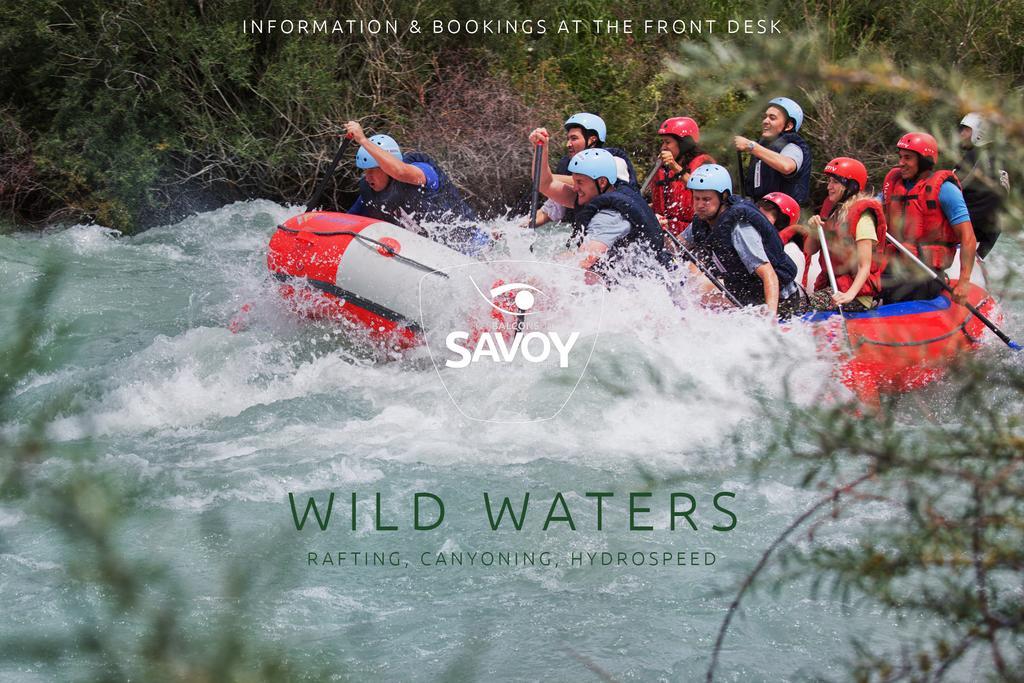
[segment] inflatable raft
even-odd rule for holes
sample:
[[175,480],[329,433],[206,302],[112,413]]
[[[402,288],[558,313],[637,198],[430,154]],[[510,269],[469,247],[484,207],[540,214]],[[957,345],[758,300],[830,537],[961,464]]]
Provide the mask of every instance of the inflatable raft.
[[406,348],[419,342],[420,282],[424,276],[447,278],[446,269],[477,262],[473,259],[405,229],[375,219],[335,212],[311,212],[294,217],[279,226],[270,241],[267,262],[271,274],[281,283],[280,292],[303,315],[313,318],[327,318],[347,321],[367,331],[372,338]]
[[[881,306],[871,311],[845,314],[848,343],[838,312],[824,312],[809,314],[803,320],[821,325],[822,335],[842,359],[839,374],[841,381],[864,401],[875,403],[881,394],[912,391],[942,377],[947,367],[960,355],[978,348],[986,331],[984,324],[965,307],[952,302],[948,295],[944,293],[932,300],[903,302]],[[995,300],[979,285],[972,283],[968,299],[982,314],[998,323],[1002,315]]]
[[[422,342],[420,286],[424,277],[448,278],[447,270],[480,262],[407,230],[375,219],[332,212],[312,212],[293,217],[278,227],[271,239],[267,259],[269,271],[280,283],[280,292],[303,316],[347,321],[368,332],[371,338],[403,348]],[[941,377],[948,366],[961,354],[978,347],[986,327],[964,307],[953,303],[945,294],[934,299],[887,305],[868,312],[845,314],[849,343],[837,312],[811,313],[802,319],[817,325],[823,344],[836,352],[840,358],[839,379],[865,401],[876,402],[880,394],[913,390]],[[968,300],[990,319],[1002,320],[998,306],[984,288],[981,269],[976,267]]]

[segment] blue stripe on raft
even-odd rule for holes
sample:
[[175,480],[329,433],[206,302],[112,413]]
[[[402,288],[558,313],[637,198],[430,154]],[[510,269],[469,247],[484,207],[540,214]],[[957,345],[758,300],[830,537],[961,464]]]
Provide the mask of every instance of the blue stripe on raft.
[[[851,313],[846,313],[844,317],[848,320],[859,319],[870,319],[906,316],[947,310],[951,305],[950,299],[943,294],[931,300],[917,300],[884,305],[870,311]],[[839,314],[837,311],[824,311],[805,314],[801,319],[806,322],[821,322]]]

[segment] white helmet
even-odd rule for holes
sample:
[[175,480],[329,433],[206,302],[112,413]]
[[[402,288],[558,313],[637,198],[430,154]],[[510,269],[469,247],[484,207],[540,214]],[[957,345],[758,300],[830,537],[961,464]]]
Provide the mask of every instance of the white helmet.
[[974,112],[970,112],[964,116],[960,123],[960,126],[970,127],[971,131],[971,143],[976,146],[982,146],[988,143],[989,126],[980,113]]

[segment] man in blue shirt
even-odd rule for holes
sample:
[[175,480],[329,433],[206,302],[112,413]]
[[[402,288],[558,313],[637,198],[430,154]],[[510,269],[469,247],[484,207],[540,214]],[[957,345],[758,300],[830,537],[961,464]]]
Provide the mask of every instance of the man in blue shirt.
[[[881,199],[885,212],[889,232],[930,268],[941,276],[953,264],[958,246],[960,250],[960,272],[952,297],[955,302],[963,304],[967,299],[977,244],[967,207],[957,179],[951,170],[934,171],[938,156],[938,147],[934,137],[926,133],[916,132],[904,135],[897,144],[899,151],[899,165],[891,170],[885,178]],[[883,299],[886,303],[935,298],[942,290],[941,285],[915,264],[908,262],[896,248],[890,245],[887,268],[883,276]]]

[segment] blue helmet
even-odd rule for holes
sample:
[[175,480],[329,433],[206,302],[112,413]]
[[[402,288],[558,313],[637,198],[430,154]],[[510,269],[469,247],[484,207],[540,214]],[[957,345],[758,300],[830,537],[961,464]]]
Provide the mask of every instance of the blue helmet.
[[603,143],[606,139],[606,124],[599,116],[588,113],[577,113],[567,119],[563,125],[566,130],[573,126],[578,126],[586,130],[592,130],[596,133],[599,140]]
[[697,168],[691,175],[687,183],[687,188],[691,190],[712,190],[720,193],[727,192],[732,193],[732,179],[728,170],[722,166],[717,164],[706,164]]
[[[398,143],[391,137],[387,135],[380,134],[369,137],[369,142],[376,144],[389,153],[401,160],[402,160],[402,154]],[[364,170],[379,167],[378,162],[367,152],[365,148],[361,147],[356,155],[356,167]]]
[[568,165],[568,171],[572,174],[581,174],[596,180],[601,177],[606,178],[610,184],[614,185],[617,179],[618,171],[615,159],[612,154],[603,149],[586,149],[573,156]]
[[792,99],[784,97],[778,97],[769,101],[769,105],[773,105],[781,108],[794,123],[794,131],[798,131],[802,124],[804,116],[802,108]]

